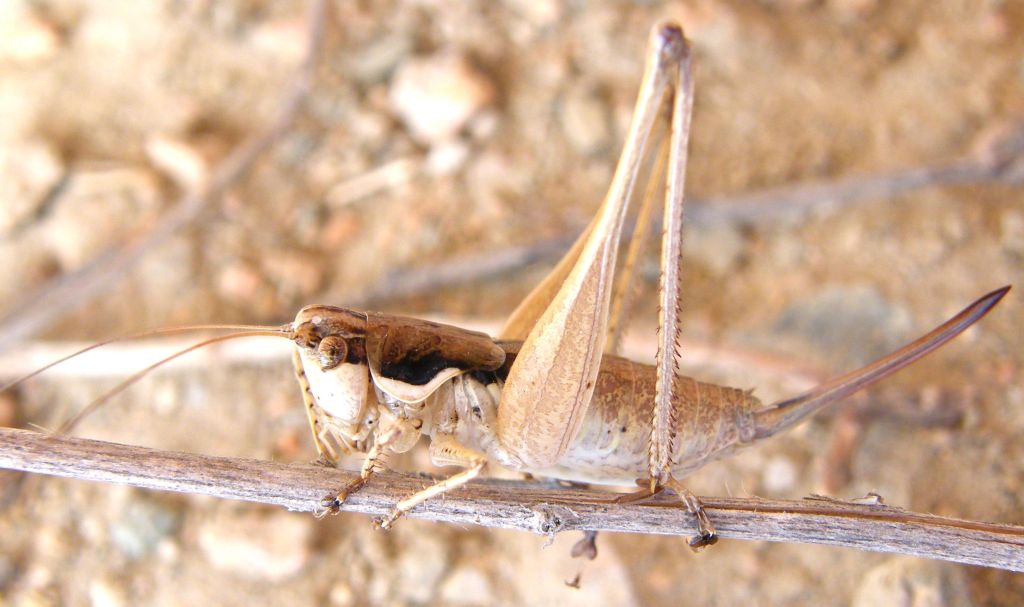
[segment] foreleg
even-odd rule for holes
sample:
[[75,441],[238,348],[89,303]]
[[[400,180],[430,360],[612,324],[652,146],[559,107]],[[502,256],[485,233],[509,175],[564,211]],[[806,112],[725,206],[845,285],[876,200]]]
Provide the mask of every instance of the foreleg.
[[360,477],[351,482],[336,495],[324,497],[321,501],[322,510],[318,517],[328,514],[335,514],[339,512],[341,506],[351,494],[360,489],[366,484],[376,470],[383,453],[379,443],[375,443],[368,452],[363,462],[360,473]]
[[326,428],[321,427],[315,409],[316,405],[310,384],[306,376],[298,351],[293,349],[292,358],[294,371],[296,379],[302,391],[302,396],[315,447],[320,461],[333,467],[337,464],[339,457],[325,439]]

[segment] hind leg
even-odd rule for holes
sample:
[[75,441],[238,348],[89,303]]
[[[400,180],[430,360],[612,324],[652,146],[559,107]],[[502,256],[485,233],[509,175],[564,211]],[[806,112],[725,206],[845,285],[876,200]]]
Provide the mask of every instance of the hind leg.
[[678,495],[690,514],[695,516],[698,534],[690,539],[688,543],[691,548],[696,551],[708,546],[714,545],[718,540],[715,528],[707,514],[702,503],[698,497],[687,489],[679,481],[671,479],[664,484]]

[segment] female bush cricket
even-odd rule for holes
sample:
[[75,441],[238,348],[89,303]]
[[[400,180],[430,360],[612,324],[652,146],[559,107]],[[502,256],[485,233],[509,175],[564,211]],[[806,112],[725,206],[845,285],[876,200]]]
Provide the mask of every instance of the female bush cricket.
[[[379,523],[386,528],[418,504],[470,481],[491,461],[510,469],[560,479],[619,486],[644,481],[641,497],[669,487],[696,517],[698,534],[690,543],[695,548],[715,542],[714,528],[697,499],[685,490],[678,480],[716,457],[787,429],[819,409],[889,375],[934,350],[982,318],[1008,292],[1009,286],[989,293],[934,330],[888,356],[794,398],[766,406],[749,392],[699,382],[680,375],[680,267],[685,173],[693,90],[690,49],[678,25],[655,26],[634,117],[610,189],[598,214],[567,255],[515,311],[498,338],[420,320],[326,306],[304,307],[291,325],[250,329],[215,340],[257,333],[281,335],[295,342],[294,364],[316,446],[323,460],[336,464],[341,452],[366,454],[359,481],[324,499],[324,508],[332,511],[371,477],[385,455],[409,450],[423,433],[431,437],[430,452],[435,464],[465,469],[403,500]],[[614,356],[633,273],[663,177],[665,194],[661,258],[659,344],[655,366],[636,363]],[[628,253],[618,272],[619,245],[633,198],[643,198]],[[659,142],[657,135],[667,120],[670,134]],[[645,176],[650,188],[638,187]]]

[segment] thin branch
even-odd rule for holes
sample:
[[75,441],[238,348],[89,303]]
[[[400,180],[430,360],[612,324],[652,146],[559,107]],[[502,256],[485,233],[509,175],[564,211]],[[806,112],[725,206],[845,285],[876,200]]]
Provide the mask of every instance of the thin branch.
[[378,194],[401,186],[408,183],[417,177],[422,171],[422,160],[416,155],[391,161],[333,186],[324,196],[325,203],[333,208],[340,208],[352,205]]
[[[263,503],[281,506],[294,511],[317,512],[323,497],[334,493],[356,477],[355,473],[315,466],[169,452],[78,438],[52,436],[18,429],[0,428],[0,468]],[[911,555],[1024,572],[1024,527],[961,520],[911,512],[879,504],[862,504],[820,499],[793,501],[728,498],[701,498],[722,538],[824,544]],[[692,535],[693,518],[669,495],[644,503],[616,504],[609,493],[531,482],[482,480],[423,504],[410,513],[411,517],[457,524],[519,529],[547,535],[575,529],[670,535]],[[376,515],[385,515],[397,501],[424,487],[430,480],[420,477],[383,473],[346,501],[343,510]]]
[[386,273],[370,287],[362,291],[347,291],[344,298],[346,305],[357,306],[438,291],[447,287],[470,284],[498,277],[533,264],[552,262],[560,258],[571,246],[579,234],[574,234],[537,241],[529,244],[512,246],[484,253],[478,252],[449,258],[425,267],[404,268]]
[[688,219],[699,225],[722,223],[751,223],[782,216],[799,216],[820,208],[840,208],[860,201],[888,199],[917,189],[999,183],[1013,186],[1024,181],[1024,122],[1012,121],[983,133],[972,150],[953,162],[928,164],[923,166],[799,183],[732,196],[718,196],[692,201]]
[[[784,217],[798,219],[818,210],[846,208],[860,202],[889,199],[922,188],[993,184],[1015,185],[1024,182],[1024,123],[1012,122],[983,135],[975,149],[955,161],[881,172],[810,181],[731,195],[692,198],[687,201],[686,223],[696,229],[721,224],[754,224]],[[548,263],[559,259],[576,239],[576,233],[492,251],[449,258],[428,266],[400,269],[385,275],[376,283],[362,292],[346,292],[346,305],[361,305],[420,294],[496,278],[534,263]]]
[[138,232],[123,245],[106,250],[80,269],[57,277],[21,298],[0,320],[0,350],[6,349],[70,313],[113,288],[131,267],[149,252],[167,241],[176,233],[196,219],[204,209],[221,196],[249,170],[260,157],[288,132],[311,90],[316,61],[323,36],[326,1],[311,0],[308,19],[309,31],[306,54],[285,96],[275,119],[265,130],[250,137],[236,147],[215,168],[209,180],[199,188],[182,196],[159,220],[156,225]]

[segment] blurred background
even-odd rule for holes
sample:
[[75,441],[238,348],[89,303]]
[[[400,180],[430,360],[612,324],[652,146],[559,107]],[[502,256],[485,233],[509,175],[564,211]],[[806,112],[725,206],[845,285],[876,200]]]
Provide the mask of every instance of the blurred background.
[[[869,361],[932,327],[993,287],[1018,285],[988,319],[953,343],[874,390],[770,442],[700,471],[687,482],[695,494],[799,498],[815,492],[848,499],[877,491],[891,506],[1002,523],[1024,524],[1024,305],[1020,304],[1024,261],[1024,5],[997,1],[790,0],[584,3],[554,0],[356,2],[288,3],[180,1],[134,2],[7,0],[0,5],[0,364],[8,378],[84,342],[158,326],[212,322],[284,324],[305,304],[324,303],[399,312],[493,330],[549,268],[601,204],[635,100],[648,31],[660,18],[681,21],[696,50],[696,95],[688,177],[683,352],[696,376],[751,389],[767,402]],[[402,520],[389,534],[374,530],[367,516],[343,515],[322,520],[258,506],[94,484],[37,479],[7,493],[0,519],[0,605],[507,605],[809,604],[1018,605],[1024,601],[1024,577],[1004,572],[830,547],[726,541],[695,556],[679,538],[602,534],[592,563],[569,558],[575,539]],[[280,344],[266,340],[213,351],[151,375],[82,424],[80,435],[168,449],[303,462],[315,457],[287,354]],[[150,338],[71,363],[0,397],[0,424],[51,428],[128,374],[185,342]],[[645,260],[628,353],[653,358],[657,256]],[[430,469],[422,452],[400,463],[408,470]],[[581,572],[580,589],[565,585]]]

